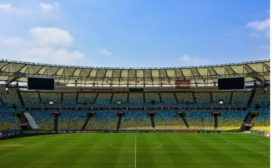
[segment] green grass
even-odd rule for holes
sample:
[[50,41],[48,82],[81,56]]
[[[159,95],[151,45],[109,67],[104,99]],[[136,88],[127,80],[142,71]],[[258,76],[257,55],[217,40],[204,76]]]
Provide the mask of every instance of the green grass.
[[195,134],[155,133],[133,134],[128,133],[114,134],[70,134],[48,135],[37,136],[0,140],[0,168],[25,167],[54,168],[68,167],[79,168],[91,167],[98,168],[110,167],[127,168],[185,168],[219,168],[223,167],[230,168],[262,168],[269,167],[270,142],[269,138],[256,135],[236,133],[210,134]]

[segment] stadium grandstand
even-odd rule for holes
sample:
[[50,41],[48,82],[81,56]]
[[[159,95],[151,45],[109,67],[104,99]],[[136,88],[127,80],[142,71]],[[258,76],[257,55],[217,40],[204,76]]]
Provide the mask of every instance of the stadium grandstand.
[[0,168],[273,168],[272,163],[272,115],[272,60],[272,25],[272,5],[270,0],[158,0],[29,0],[1,0],[0,5],[0,138]]
[[[67,66],[5,60],[0,60],[0,132],[17,130],[24,131],[41,132],[46,131],[50,132],[83,131],[111,131],[115,132],[126,131],[237,131],[252,130],[269,131],[270,121],[270,60],[264,60],[248,62],[206,66],[180,67],[154,68],[118,68]],[[220,89],[219,79],[236,79],[239,78],[244,79],[244,88],[232,89]],[[42,79],[53,81],[53,88],[30,88],[30,79]]]

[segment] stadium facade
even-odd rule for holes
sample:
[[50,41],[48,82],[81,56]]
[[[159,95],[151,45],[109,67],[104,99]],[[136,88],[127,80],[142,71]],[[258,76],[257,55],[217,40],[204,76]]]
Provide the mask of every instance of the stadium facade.
[[[118,131],[137,130],[142,131],[146,130],[155,131],[161,130],[178,131],[207,130],[229,131],[251,130],[269,130],[270,120],[270,60],[264,60],[240,63],[208,66],[180,67],[154,68],[105,68],[41,64],[4,60],[0,60],[0,132],[17,130],[32,131]],[[28,78],[49,78],[54,79],[54,90],[38,90],[28,89]],[[244,78],[244,89],[218,90],[218,80],[224,78],[236,78],[239,77]]]

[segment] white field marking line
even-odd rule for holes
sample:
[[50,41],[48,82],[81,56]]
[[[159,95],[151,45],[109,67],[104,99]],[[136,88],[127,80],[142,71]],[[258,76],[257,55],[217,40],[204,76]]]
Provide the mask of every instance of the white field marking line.
[[270,146],[270,143],[265,143],[261,141],[257,141],[261,144],[265,144],[264,145]]
[[137,166],[136,161],[136,157],[137,159],[136,154],[136,133],[135,135],[135,168],[136,168],[136,164]]

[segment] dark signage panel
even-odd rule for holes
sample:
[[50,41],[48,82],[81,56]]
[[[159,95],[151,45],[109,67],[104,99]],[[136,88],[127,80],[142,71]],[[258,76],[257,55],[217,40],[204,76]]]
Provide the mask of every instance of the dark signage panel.
[[54,79],[48,78],[28,78],[28,89],[31,90],[54,90]]
[[238,77],[236,78],[219,78],[218,81],[218,90],[231,90],[240,89],[244,89],[244,78],[242,77]]
[[129,92],[143,92],[145,90],[142,88],[129,88]]

